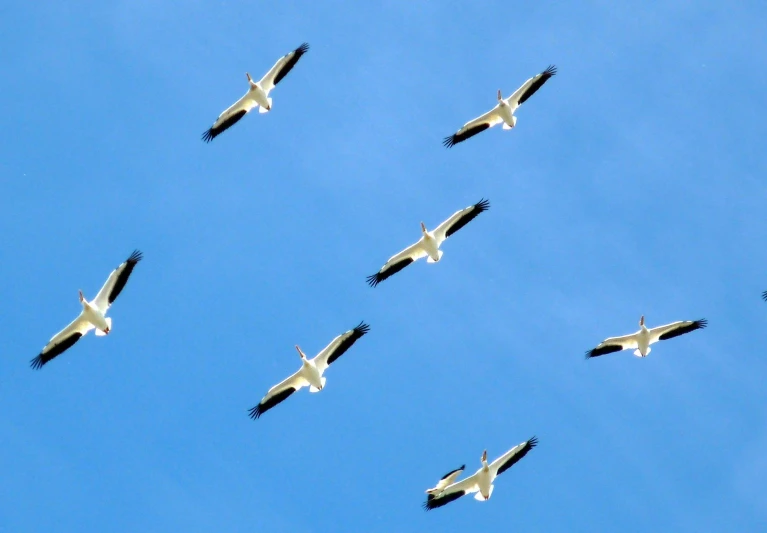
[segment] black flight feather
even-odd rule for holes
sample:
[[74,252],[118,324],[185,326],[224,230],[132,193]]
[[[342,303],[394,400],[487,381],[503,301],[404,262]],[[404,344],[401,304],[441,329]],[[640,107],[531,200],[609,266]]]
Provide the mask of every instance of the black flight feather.
[[352,334],[342,341],[334,351],[328,356],[327,364],[330,365],[342,355],[360,338],[364,335],[369,332],[370,326],[361,321],[360,324],[352,330]]
[[139,250],[135,250],[126,261],[126,266],[119,274],[114,286],[111,291],[108,297],[108,303],[111,305],[124,288],[134,268],[138,262],[142,260],[143,255]]
[[458,491],[443,496],[435,497],[431,494],[429,494],[426,501],[423,505],[423,508],[427,511],[441,507],[460,498],[467,493],[464,491]]
[[457,472],[462,471],[465,469],[465,464],[460,467],[449,472],[440,478],[440,480],[443,480],[447,478],[453,474]]
[[700,319],[702,320],[697,320],[688,325],[676,328],[670,331],[663,334],[659,337],[659,340],[665,340],[673,338],[690,332],[699,329],[704,329],[707,325],[707,319]]
[[450,236],[462,228],[481,213],[489,209],[489,200],[482,199],[474,205],[472,210],[467,212],[458,219],[446,232],[446,238]]
[[414,261],[413,257],[408,257],[383,269],[375,274],[367,277],[367,282],[371,287],[375,287],[380,283],[403,269]]
[[273,82],[275,86],[289,73],[304,53],[308,51],[309,47],[309,43],[304,43],[296,49],[295,49],[292,56],[277,74]]
[[624,348],[620,345],[606,345],[606,346],[595,348],[591,350],[586,352],[586,359],[603,355],[620,351]]
[[454,134],[443,139],[443,144],[446,148],[450,148],[456,144],[466,140],[473,136],[478,134],[491,127],[489,123],[483,123],[472,127],[462,132]]
[[257,405],[249,410],[249,416],[254,420],[259,418],[264,413],[286,399],[296,391],[296,388],[290,387],[276,394],[264,402],[263,400]]
[[30,362],[33,369],[40,369],[45,364],[71,347],[81,338],[83,334],[79,332],[76,332],[71,335],[52,347],[48,352],[42,353],[42,352]]
[[527,441],[519,451],[500,466],[497,472],[497,476],[501,474],[510,468],[520,460],[532,449],[537,446],[538,441],[537,437],[533,436],[532,438]]
[[243,108],[228,118],[218,126],[211,127],[210,129],[203,133],[202,140],[208,143],[213,139],[229,128],[241,119],[248,111]]
[[546,81],[557,73],[557,69],[554,65],[550,65],[543,73],[541,73],[540,77],[532,83],[530,87],[522,94],[518,102],[520,106],[541,87]]

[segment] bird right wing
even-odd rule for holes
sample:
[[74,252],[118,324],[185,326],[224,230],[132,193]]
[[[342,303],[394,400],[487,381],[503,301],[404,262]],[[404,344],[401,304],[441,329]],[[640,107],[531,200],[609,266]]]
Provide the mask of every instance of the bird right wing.
[[500,475],[524,457],[530,450],[536,446],[538,442],[537,438],[534,435],[532,438],[514,447],[497,459],[492,462],[489,466],[490,471],[496,475]]
[[294,67],[298,61],[309,49],[308,43],[303,43],[299,47],[278,59],[274,66],[269,70],[259,82],[262,89],[268,94]]
[[482,115],[464,124],[455,134],[444,138],[443,143],[445,147],[449,148],[485,130],[503,122],[502,116],[498,113],[498,106],[496,105],[493,109]]
[[257,103],[249,90],[245,95],[219,115],[213,126],[203,133],[202,138],[205,142],[209,142],[214,138],[235,124],[247,113],[257,106]]
[[373,288],[382,281],[390,277],[400,271],[413,262],[428,255],[421,245],[421,240],[390,258],[380,270],[374,275],[368,276],[367,281]]
[[530,78],[523,83],[521,87],[514,92],[506,101],[511,107],[512,113],[528,99],[549,79],[556,74],[557,70],[555,66],[550,65],[546,70]]
[[633,334],[608,338],[603,341],[595,348],[586,352],[586,358],[591,358],[628,349],[635,349],[638,347],[637,340],[637,333]]
[[254,419],[258,418],[264,413],[286,399],[295,392],[301,388],[309,385],[308,381],[301,375],[301,369],[270,389],[258,405],[249,410],[249,416]]
[[39,369],[45,364],[71,347],[85,334],[95,327],[84,318],[81,313],[81,315],[59,332],[53,336],[38,356],[31,360],[31,364],[32,368]]

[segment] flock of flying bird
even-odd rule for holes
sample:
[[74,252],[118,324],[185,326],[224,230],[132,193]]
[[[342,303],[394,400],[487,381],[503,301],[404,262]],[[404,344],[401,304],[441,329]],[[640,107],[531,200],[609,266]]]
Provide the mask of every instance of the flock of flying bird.
[[[113,320],[105,315],[125,286],[136,265],[143,259],[138,249],[114,270],[94,299],[89,302],[80,290],[79,295],[82,310],[76,319],[54,336],[31,363],[32,368],[39,369],[72,346],[84,335],[93,329],[98,337],[110,334]],[[301,367],[294,373],[270,389],[256,406],[249,410],[250,417],[257,419],[300,389],[308,386],[311,393],[324,389],[326,381],[324,374],[331,365],[369,331],[369,325],[362,323],[338,336],[313,358],[309,359],[299,346],[295,347],[301,359]],[[475,494],[476,500],[488,500],[492,494],[495,478],[510,468],[538,444],[535,436],[511,449],[489,464],[486,449],[481,456],[481,467],[472,475],[458,481],[466,465],[447,473],[435,487],[427,490],[427,499],[423,506],[427,511],[443,506],[467,494]],[[430,232],[422,222],[420,239],[392,257],[374,274],[367,277],[369,285],[374,287],[419,259],[427,258],[427,263],[437,263],[444,253],[440,248],[444,241],[490,207],[489,200],[482,199],[475,204],[458,211]],[[280,83],[309,49],[309,45],[305,43],[278,60],[272,68],[256,83],[246,72],[249,85],[248,92],[220,115],[201,138],[208,143],[228,129],[257,106],[259,113],[268,113],[272,107],[271,91]],[[532,77],[505,100],[499,90],[497,96],[497,106],[465,124],[454,134],[445,138],[443,144],[449,148],[501,123],[506,131],[514,128],[517,121],[514,112],[556,73],[556,68],[552,66]],[[707,320],[679,321],[649,329],[641,316],[639,331],[632,334],[608,338],[586,353],[587,359],[624,350],[634,350],[635,356],[644,357],[650,353],[652,344],[707,327]],[[767,290],[762,297],[767,300]]]

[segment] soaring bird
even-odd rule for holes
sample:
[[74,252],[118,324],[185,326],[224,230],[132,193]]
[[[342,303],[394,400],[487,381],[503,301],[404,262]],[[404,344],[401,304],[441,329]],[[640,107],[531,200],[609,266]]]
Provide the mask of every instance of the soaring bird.
[[517,118],[513,113],[550,78],[556,74],[556,67],[552,65],[544,71],[529,79],[518,89],[506,99],[502,98],[501,90],[499,89],[497,95],[498,104],[492,109],[486,113],[468,122],[454,134],[445,138],[442,143],[449,148],[477,134],[498,124],[503,123],[503,129],[510,130],[516,125]]
[[632,334],[618,337],[611,337],[604,340],[595,348],[586,352],[586,359],[633,348],[635,356],[646,357],[651,351],[650,345],[660,341],[673,338],[707,326],[707,319],[692,321],[679,321],[649,329],[644,325],[644,315],[639,320],[640,330]]
[[493,483],[497,476],[509,469],[526,455],[532,449],[537,445],[537,437],[532,438],[516,446],[491,463],[487,464],[487,450],[483,452],[481,459],[481,467],[472,475],[457,482],[450,484],[437,494],[429,493],[423,506],[426,511],[438,508],[458,499],[467,494],[475,493],[475,499],[479,501],[487,501],[491,496],[494,489]]
[[111,330],[112,322],[111,317],[105,316],[111,305],[124,288],[135,266],[142,258],[141,252],[137,250],[130,255],[128,259],[112,271],[104,285],[93,300],[88,302],[85,298],[81,289],[79,293],[79,299],[83,309],[78,317],[60,332],[54,335],[38,356],[31,360],[32,368],[39,369],[45,364],[71,347],[84,335],[94,328],[97,336],[107,335]]
[[350,348],[355,342],[369,331],[369,325],[362,322],[354,328],[336,337],[314,358],[308,359],[299,346],[295,346],[301,359],[301,368],[286,379],[271,388],[257,405],[249,410],[250,417],[256,419],[270,409],[282,402],[299,389],[309,386],[311,392],[317,392],[323,389],[327,379],[323,375],[327,368]]
[[219,115],[212,127],[203,133],[202,138],[205,142],[209,142],[214,138],[232,126],[255,107],[259,107],[259,113],[266,113],[272,109],[272,99],[268,95],[280,81],[291,71],[303,54],[307,52],[310,46],[306,43],[302,45],[279,59],[260,81],[255,82],[247,72],[246,76],[249,84],[249,90],[244,96]]
[[427,257],[427,263],[434,263],[439,261],[443,255],[443,251],[439,249],[442,243],[449,237],[467,224],[481,213],[489,209],[489,200],[481,199],[479,202],[456,212],[449,218],[432,231],[427,231],[425,224],[421,222],[422,237],[414,244],[390,258],[378,272],[367,277],[367,282],[373,287],[377,286],[380,282],[397,273],[416,260]]

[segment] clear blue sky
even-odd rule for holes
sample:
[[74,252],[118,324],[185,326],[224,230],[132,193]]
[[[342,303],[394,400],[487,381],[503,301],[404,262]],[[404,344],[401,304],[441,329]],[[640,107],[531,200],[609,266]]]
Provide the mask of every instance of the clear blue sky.
[[[664,531],[755,531],[767,527],[766,322],[767,166],[764,161],[767,9],[759,2],[669,2],[663,5],[590,3],[404,2],[121,2],[10,2],[1,9],[3,74],[0,80],[4,138],[0,147],[2,350],[0,367],[0,532],[183,532]],[[77,289],[92,298],[107,276],[136,247],[146,255],[111,311],[114,331],[106,338],[88,337],[37,373],[28,362],[78,312]],[[477,468],[484,447],[494,457],[535,434],[541,445],[499,479],[489,503],[462,500],[428,514],[420,510],[424,490],[452,467]],[[362,319],[372,330],[327,372],[327,388],[314,396],[303,390],[255,422],[246,415],[269,387],[299,368],[294,343],[313,353]],[[493,206],[446,243],[440,265],[418,263],[372,290],[364,281],[391,255],[418,238],[420,220],[431,226],[485,196]],[[244,93],[246,70],[258,78],[281,56],[306,40],[312,48],[274,92],[272,113],[250,115],[207,146],[199,138],[220,112]],[[506,95],[551,63],[560,71],[520,109],[515,131],[494,129],[447,151],[440,140],[493,105],[498,87]],[[708,318],[708,329],[658,345],[643,361],[625,352],[585,362],[583,353],[607,336],[633,332],[642,313],[651,326],[676,320]]]

